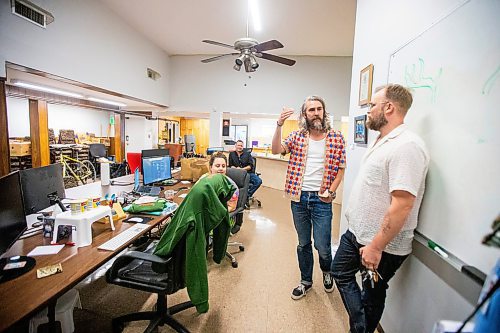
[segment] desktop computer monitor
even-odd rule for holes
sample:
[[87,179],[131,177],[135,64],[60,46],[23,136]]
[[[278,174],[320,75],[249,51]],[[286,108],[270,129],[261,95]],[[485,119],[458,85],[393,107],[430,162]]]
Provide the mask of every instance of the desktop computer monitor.
[[27,225],[24,206],[19,172],[15,172],[1,178],[0,179],[0,188],[2,189],[0,192],[0,253],[4,254],[7,250],[27,228]]
[[143,171],[143,184],[147,185],[166,180],[171,178],[171,161],[170,156],[161,156],[157,157],[150,157],[142,159]]
[[42,167],[23,170],[19,171],[24,202],[25,215],[28,215],[36,213],[54,204],[49,197],[53,198],[56,194],[59,199],[65,199],[65,192],[63,178],[63,168],[61,164],[57,163]]
[[165,156],[169,156],[169,149],[149,149],[145,150],[142,150],[141,153],[142,157],[150,157]]
[[[141,153],[141,163],[143,158],[153,157],[168,156],[169,156],[169,149],[148,149],[146,150],[142,150]],[[173,157],[170,157],[172,161],[171,161],[170,165],[172,169],[174,165],[173,161]],[[141,164],[141,170],[144,170],[144,166]]]
[[224,151],[224,148],[222,147],[209,147],[211,148],[207,148],[206,154],[209,155],[211,155],[216,152],[220,151]]
[[[15,172],[0,178],[0,214],[0,255],[4,254],[24,232],[27,228],[27,224],[23,199],[19,172]],[[0,259],[0,283],[10,280],[27,272],[35,266],[36,262],[34,258],[23,256],[13,256],[13,257]]]

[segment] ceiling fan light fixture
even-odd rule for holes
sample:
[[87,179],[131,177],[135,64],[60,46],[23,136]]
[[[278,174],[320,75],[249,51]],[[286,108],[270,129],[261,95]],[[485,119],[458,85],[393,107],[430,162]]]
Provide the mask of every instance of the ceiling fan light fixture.
[[255,72],[255,69],[252,67],[251,62],[251,58],[250,56],[246,58],[244,64],[246,73],[247,72]]
[[236,65],[241,66],[243,65],[246,60],[246,56],[248,55],[245,54],[241,54],[240,56],[235,59],[235,61]]
[[237,70],[235,71],[240,71],[241,67],[241,65],[239,65],[236,63],[233,67],[233,69]]
[[251,68],[255,70],[256,69],[260,66],[259,65],[255,57],[256,56],[250,55],[249,58],[249,60]]

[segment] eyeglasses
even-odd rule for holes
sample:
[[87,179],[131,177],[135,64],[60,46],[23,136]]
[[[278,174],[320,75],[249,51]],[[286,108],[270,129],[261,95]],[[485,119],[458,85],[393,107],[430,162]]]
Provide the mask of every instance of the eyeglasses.
[[379,104],[383,105],[391,102],[387,101],[384,101],[386,102],[374,103],[368,103],[368,107],[371,109],[375,107],[375,106]]

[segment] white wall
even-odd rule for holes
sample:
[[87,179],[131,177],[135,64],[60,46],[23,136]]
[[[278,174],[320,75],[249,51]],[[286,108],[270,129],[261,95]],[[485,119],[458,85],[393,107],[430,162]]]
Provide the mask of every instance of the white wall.
[[208,56],[172,56],[170,59],[171,69],[170,96],[171,100],[170,109],[176,111],[203,111],[207,112],[215,108],[223,112],[240,113],[256,113],[279,114],[284,105],[299,109],[305,97],[314,94],[322,96],[326,102],[328,111],[338,117],[348,115],[348,100],[351,77],[351,57],[289,57],[298,61],[291,67],[264,60],[259,60],[260,67],[253,73],[240,72],[233,70],[234,58],[229,58],[205,64],[200,61]]
[[[352,121],[353,117],[363,114],[367,111],[358,105],[359,74],[361,69],[370,64],[374,65],[373,88],[386,83],[390,54],[436,20],[464,1],[454,0],[435,1],[431,0],[413,1],[408,0],[400,1],[382,0],[376,1],[358,0],[357,6],[355,36],[353,59],[349,114],[350,120],[349,129],[353,126]],[[463,320],[472,309],[472,305],[460,294],[460,290],[455,290],[438,277],[435,273],[424,265],[415,256],[410,256],[391,282],[386,303],[386,307],[381,324],[386,332],[430,332],[435,321],[441,319]],[[349,201],[350,190],[359,169],[360,160],[367,149],[356,145],[352,150],[353,136],[351,131],[348,137],[347,163],[348,167],[345,175],[344,200],[341,229],[342,233],[347,228],[344,211]],[[375,139],[377,133],[369,131],[369,142]],[[460,35],[460,28],[465,29],[467,27],[457,27],[456,33]],[[455,274],[460,274],[457,270]]]
[[9,137],[21,137],[30,136],[29,106],[28,99],[10,98],[8,97],[6,100],[7,107],[8,129],[8,133]]
[[[108,133],[109,116],[113,113],[106,111],[78,107],[69,105],[53,104],[48,103],[48,127],[53,129],[57,138],[60,129],[72,129],[77,133],[93,133],[99,137],[106,137]],[[29,111],[28,100],[8,97],[7,100],[7,110],[9,133],[9,137],[13,137],[30,136]]]
[[145,149],[157,148],[158,139],[158,120],[149,120],[143,117],[127,115],[125,121],[125,152],[140,152]]
[[[55,21],[44,29],[14,15],[10,12],[10,1],[0,1],[0,76],[5,76],[4,60],[127,95],[162,104],[168,105],[169,99],[168,81],[169,77],[169,60],[167,54],[125,23],[104,4],[97,0],[75,1],[53,0],[31,0],[36,4],[53,14]],[[162,78],[156,82],[146,77],[146,70],[149,66],[161,74]]]
[[48,104],[48,124],[49,128],[53,128],[56,137],[61,129],[73,129],[77,133],[93,133],[99,137],[104,137],[108,136],[109,119],[112,113],[110,112],[65,105],[52,104]]

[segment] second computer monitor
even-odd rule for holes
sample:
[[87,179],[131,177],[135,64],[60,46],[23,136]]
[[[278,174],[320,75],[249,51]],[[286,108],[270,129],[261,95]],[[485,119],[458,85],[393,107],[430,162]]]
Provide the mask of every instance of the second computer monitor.
[[143,173],[143,183],[146,185],[161,181],[166,180],[171,178],[171,168],[170,163],[171,161],[170,156],[160,156],[158,157],[150,157],[142,159]]
[[59,199],[65,199],[65,192],[63,178],[63,168],[61,164],[57,163],[42,167],[22,170],[20,172],[20,177],[25,210],[25,214],[28,215],[36,213],[50,206],[51,202],[49,196],[57,195]]

